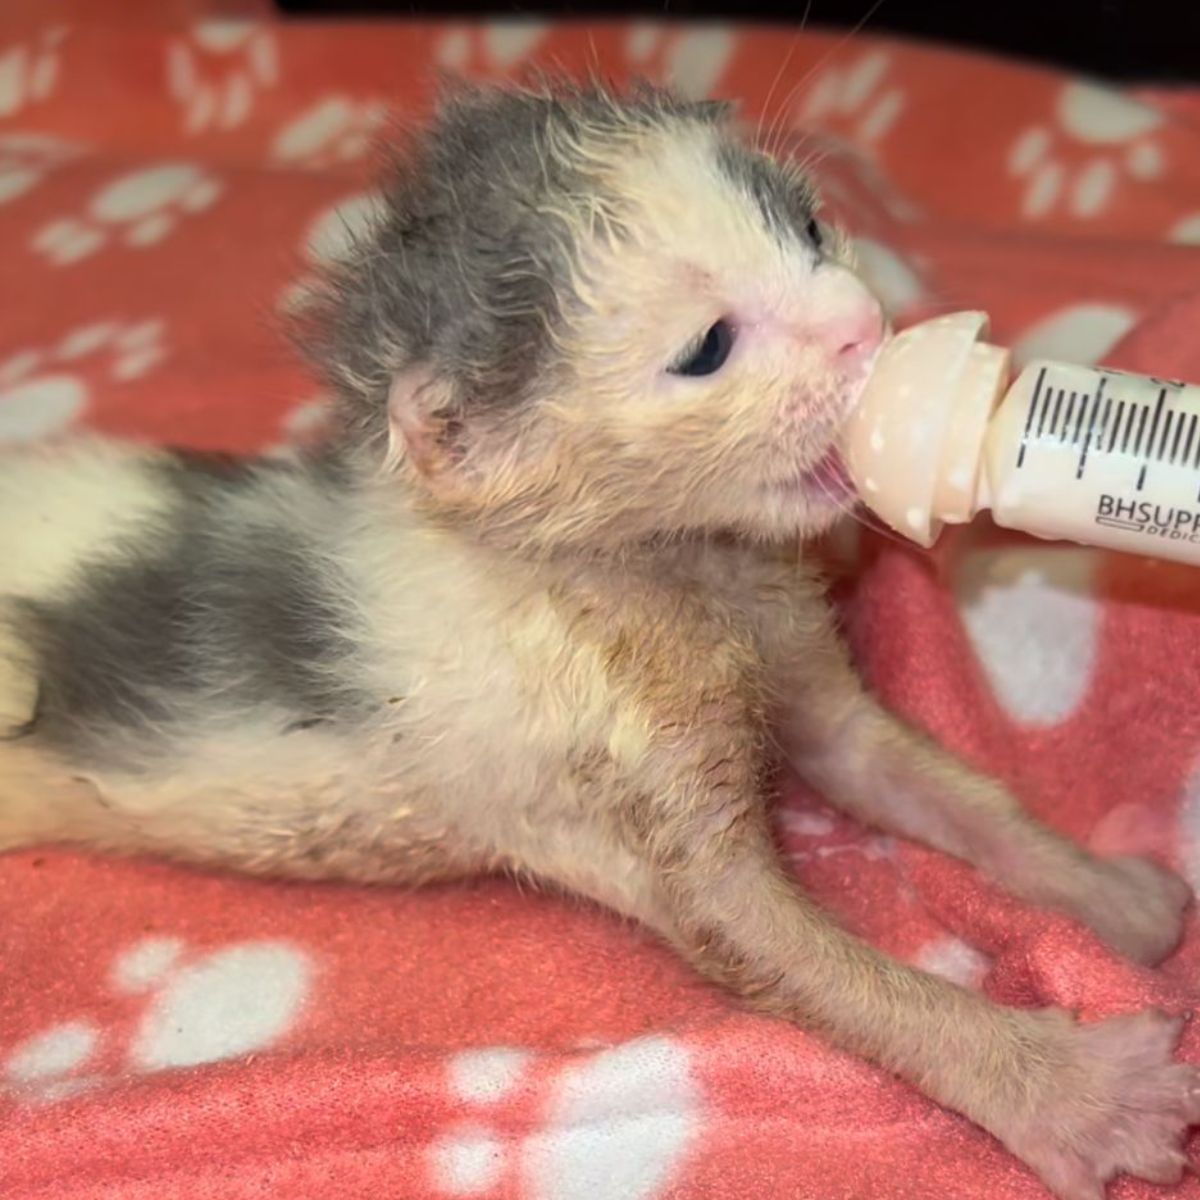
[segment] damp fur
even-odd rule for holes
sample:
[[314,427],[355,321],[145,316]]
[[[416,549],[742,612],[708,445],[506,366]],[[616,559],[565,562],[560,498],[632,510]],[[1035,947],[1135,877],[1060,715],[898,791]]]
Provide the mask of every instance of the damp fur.
[[[803,543],[842,515],[830,453],[878,334],[879,308],[853,270],[848,242],[817,218],[815,193],[803,174],[740,141],[724,106],[691,104],[652,87],[629,93],[562,85],[534,90],[453,88],[432,123],[396,151],[378,220],[317,291],[297,333],[335,399],[328,440],[293,454],[242,463],[88,439],[6,453],[0,461],[0,849],[54,841],[277,876],[410,885],[499,871],[602,904],[650,927],[702,973],[757,1008],[796,1021],[881,1064],[992,1132],[1065,1200],[1093,1200],[1119,1171],[1169,1182],[1182,1171],[1181,1134],[1200,1114],[1198,1073],[1171,1060],[1180,1022],[1146,1012],[1083,1027],[1058,1011],[1018,1011],[895,962],[841,929],[802,894],[777,861],[768,815],[773,783],[785,764],[858,819],[970,861],[1022,896],[1085,921],[1120,952],[1151,963],[1174,948],[1188,889],[1167,870],[1139,859],[1100,860],[1030,818],[1001,785],[977,774],[883,710],[856,678]],[[698,376],[688,366],[721,321],[731,348],[717,370]]]

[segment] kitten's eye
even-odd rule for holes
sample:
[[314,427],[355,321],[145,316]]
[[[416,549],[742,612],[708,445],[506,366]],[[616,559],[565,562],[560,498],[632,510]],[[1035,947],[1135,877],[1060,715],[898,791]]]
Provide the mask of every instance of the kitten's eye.
[[823,244],[823,236],[820,224],[815,217],[810,217],[805,228],[805,232],[808,239],[815,249],[821,249]]
[[673,374],[696,377],[714,374],[722,367],[728,358],[735,340],[735,329],[726,319],[720,319],[709,328],[699,343],[689,348],[667,371]]

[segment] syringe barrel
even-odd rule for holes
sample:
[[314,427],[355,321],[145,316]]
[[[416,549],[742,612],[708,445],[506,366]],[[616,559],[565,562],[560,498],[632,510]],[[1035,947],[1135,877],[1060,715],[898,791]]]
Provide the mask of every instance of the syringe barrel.
[[1200,564],[1200,387],[1097,368],[1039,360],[1026,367],[1005,394],[992,419],[984,440],[981,500],[988,505],[997,524],[1048,539],[1062,539],[1149,556]]

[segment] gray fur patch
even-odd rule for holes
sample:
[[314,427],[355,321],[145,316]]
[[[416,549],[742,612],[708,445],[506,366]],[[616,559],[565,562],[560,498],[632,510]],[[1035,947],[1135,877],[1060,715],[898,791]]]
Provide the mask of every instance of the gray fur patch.
[[726,176],[756,203],[766,223],[778,236],[795,238],[805,244],[813,245],[806,228],[815,214],[814,197],[810,190],[799,185],[773,160],[738,143],[726,142],[720,148],[718,161]]
[[[318,570],[319,545],[291,522],[286,505],[257,502],[231,505],[237,493],[247,502],[280,472],[294,472],[299,486],[321,486],[288,464],[176,457],[159,464],[179,498],[170,522],[131,543],[118,563],[81,569],[76,585],[58,601],[18,604],[18,629],[35,655],[39,689],[34,718],[24,733],[75,759],[113,760],[113,732],[132,731],[145,738],[140,750],[165,749],[187,719],[201,712],[223,713],[232,719],[263,705],[284,713],[287,727],[335,720],[359,711],[365,699],[349,692],[346,669],[351,651],[347,609],[331,582],[328,566]],[[261,514],[261,520],[246,520],[245,513]]]
[[459,410],[518,406],[552,357],[555,331],[573,298],[568,291],[573,251],[569,228],[550,212],[586,206],[599,188],[584,162],[575,162],[565,150],[581,128],[619,130],[683,120],[712,124],[725,116],[723,104],[685,102],[647,86],[620,100],[599,89],[551,88],[541,92],[459,87],[445,99],[432,126],[401,155],[385,194],[385,211],[371,234],[342,267],[335,269],[298,332],[302,346],[315,357],[331,386],[342,395],[344,434],[358,444],[381,444],[386,434],[385,396],[392,376],[413,363],[430,364],[438,376],[451,381]]

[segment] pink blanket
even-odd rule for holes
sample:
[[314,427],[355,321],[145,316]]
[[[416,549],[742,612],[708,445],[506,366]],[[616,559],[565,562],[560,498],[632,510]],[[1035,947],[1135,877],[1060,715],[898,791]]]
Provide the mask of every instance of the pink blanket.
[[[817,134],[831,202],[861,235],[864,269],[903,319],[964,305],[991,310],[996,334],[1026,355],[1041,352],[1199,379],[1200,96],[1135,99],[1051,73],[918,46],[722,28],[296,25],[204,19],[201,0],[170,5],[181,24],[156,27],[125,4],[120,23],[95,24],[91,6],[48,0],[0,25],[0,440],[21,442],[76,427],[246,451],[303,435],[319,416],[318,398],[275,332],[297,284],[371,207],[365,150],[389,107],[421,112],[435,65],[492,76],[537,60],[678,78],[684,89],[745,97],[745,120],[767,135]],[[151,1197],[557,1200],[719,1200],[750,1197],[1046,1200],[1042,1187],[985,1135],[886,1076],[782,1023],[745,1014],[648,936],[601,912],[493,882],[418,892],[284,885],[41,849],[0,859],[0,1194],[11,1200]],[[1002,536],[979,525],[928,556],[867,536],[843,595],[849,632],[866,673],[886,699],[972,761],[1004,777],[1044,819],[1100,850],[1148,850],[1200,884],[1200,576],[1190,570]],[[1200,1003],[1200,930],[1159,973],[1120,962],[1078,927],[1014,903],[959,864],[859,828],[799,793],[780,809],[781,840],[799,878],[847,923],[897,955],[1021,1005],[1064,1004],[1089,1017],[1158,1003],[1177,1012]],[[1200,1032],[1189,1029],[1181,1052],[1200,1063]],[[1113,1195],[1150,1198],[1160,1191],[1123,1182]]]

